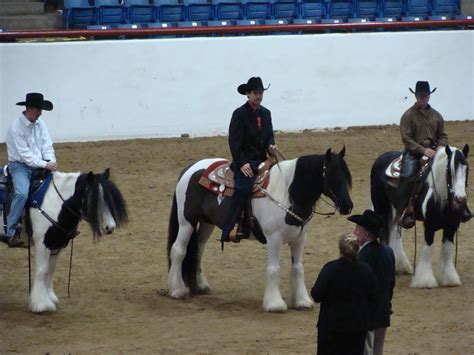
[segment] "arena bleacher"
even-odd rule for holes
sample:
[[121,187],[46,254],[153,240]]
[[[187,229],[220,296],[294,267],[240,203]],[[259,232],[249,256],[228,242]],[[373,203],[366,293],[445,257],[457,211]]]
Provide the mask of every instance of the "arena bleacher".
[[381,21],[380,22],[466,19],[470,16],[461,16],[461,6],[459,0],[240,0],[130,0],[65,0],[63,14],[64,28],[88,28],[88,26],[108,26],[112,28],[119,28],[123,25],[135,24],[141,27],[183,27],[267,24],[333,23]]

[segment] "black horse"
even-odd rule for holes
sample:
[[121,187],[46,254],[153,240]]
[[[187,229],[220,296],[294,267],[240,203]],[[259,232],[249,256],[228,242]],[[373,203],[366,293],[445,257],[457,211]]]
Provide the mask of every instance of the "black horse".
[[[415,208],[416,220],[423,221],[424,227],[425,246],[422,251],[420,260],[416,268],[416,272],[412,279],[411,287],[420,288],[430,288],[440,286],[457,286],[461,284],[460,279],[454,264],[454,236],[461,222],[462,213],[467,203],[466,186],[467,188],[469,166],[466,159],[469,152],[469,146],[466,144],[462,151],[456,148],[447,146],[443,149],[439,149],[433,159],[430,170],[425,173],[422,188],[415,201]],[[393,215],[393,208],[397,206],[397,184],[386,176],[386,168],[401,152],[387,152],[376,158],[371,171],[371,198],[375,212],[384,218],[385,224],[385,239],[395,252],[397,271],[412,274],[412,267],[403,249],[401,230],[397,225],[398,217]],[[433,243],[435,231],[443,229],[442,249],[440,259],[440,271],[438,281],[435,277],[432,268],[432,258],[434,251]]]

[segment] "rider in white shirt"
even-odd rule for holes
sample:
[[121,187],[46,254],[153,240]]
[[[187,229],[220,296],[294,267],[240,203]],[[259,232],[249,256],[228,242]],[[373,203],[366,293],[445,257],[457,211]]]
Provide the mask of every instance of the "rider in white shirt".
[[26,101],[18,102],[17,105],[26,106],[26,108],[18,118],[13,121],[7,132],[6,141],[8,153],[8,168],[13,180],[14,190],[14,195],[9,213],[7,219],[7,234],[0,239],[11,247],[22,247],[24,243],[21,241],[17,231],[17,225],[20,220],[29,193],[30,179],[35,169],[42,168],[52,171],[57,171],[57,165],[52,141],[50,137],[45,123],[39,119],[43,110],[52,111],[53,105],[50,101],[44,100],[43,95],[39,93],[30,93],[26,95]]

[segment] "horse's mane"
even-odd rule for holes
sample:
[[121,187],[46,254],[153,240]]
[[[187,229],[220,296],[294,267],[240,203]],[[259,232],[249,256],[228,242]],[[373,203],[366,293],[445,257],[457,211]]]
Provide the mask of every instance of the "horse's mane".
[[282,161],[272,167],[270,171],[270,182],[267,190],[272,197],[284,204],[288,206],[290,204],[289,197],[289,187],[293,180],[295,172],[296,167],[297,159]]
[[[446,153],[445,149],[439,149],[436,153],[432,164],[431,171],[428,176],[427,182],[428,182],[429,189],[433,192],[432,195],[435,201],[441,205],[442,208],[447,202],[448,197],[447,176],[446,171],[448,160],[448,156]],[[450,168],[452,172],[454,169],[454,159],[452,159]],[[458,148],[452,147],[453,155]]]
[[[98,198],[102,189],[104,200],[114,219],[118,228],[128,221],[128,216],[125,201],[120,191],[112,181],[103,178],[101,175],[96,175],[91,185],[88,189],[87,196],[86,217],[88,220],[94,235],[94,237],[100,236],[100,230],[99,211],[100,207],[98,203],[100,199]],[[87,178],[87,174],[82,174],[81,178]]]

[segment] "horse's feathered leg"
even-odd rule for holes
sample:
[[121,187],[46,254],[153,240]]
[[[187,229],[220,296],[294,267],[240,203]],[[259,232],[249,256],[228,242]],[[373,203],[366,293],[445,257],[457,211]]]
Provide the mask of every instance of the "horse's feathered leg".
[[394,251],[396,270],[398,274],[412,274],[413,270],[412,266],[404,250],[403,243],[403,231],[398,225],[398,217],[395,217],[391,222],[389,226],[389,245],[392,249]]
[[50,266],[50,250],[46,248],[43,242],[43,237],[38,237],[34,235],[36,254],[35,263],[36,261],[36,267],[33,285],[30,296],[30,301],[29,308],[31,312],[38,313],[49,311],[56,311],[56,305],[51,299],[48,293],[48,285],[51,281],[52,273],[49,268]]
[[283,312],[287,310],[287,306],[280,293],[279,286],[281,276],[280,271],[280,257],[283,238],[276,232],[267,239],[267,245],[268,261],[266,273],[266,288],[263,303],[264,310],[270,312]]
[[415,270],[415,274],[412,279],[411,283],[411,287],[416,288],[434,288],[439,286],[435,278],[433,271],[432,264],[432,260],[434,252],[434,243],[433,243],[435,231],[427,229],[425,225],[425,245],[422,250],[420,260]]
[[444,229],[444,233],[439,262],[439,279],[438,279],[440,286],[460,286],[461,284],[459,275],[456,270],[454,263],[454,258],[455,250],[453,242],[454,232],[453,230]]
[[59,300],[54,291],[53,284],[53,276],[56,266],[59,255],[60,254],[55,254],[57,255],[50,255],[49,260],[49,271],[47,275],[46,284],[47,292],[50,299],[53,303],[57,305],[59,302]]
[[173,298],[179,299],[189,296],[190,290],[184,282],[182,273],[183,271],[182,264],[186,254],[188,243],[195,229],[187,222],[180,223],[179,230],[176,240],[173,244],[170,251],[170,266],[168,278],[168,283],[169,295]]
[[299,238],[290,243],[292,259],[290,278],[291,291],[290,302],[291,307],[298,309],[309,309],[313,307],[313,302],[309,295],[305,284],[304,273],[304,268],[302,262],[304,246],[306,241],[306,232],[303,232]]
[[193,292],[200,294],[209,294],[211,290],[207,280],[203,272],[201,262],[203,254],[205,250],[206,244],[214,229],[214,225],[205,223],[200,223],[198,231],[198,253],[197,257],[196,284],[196,290]]

